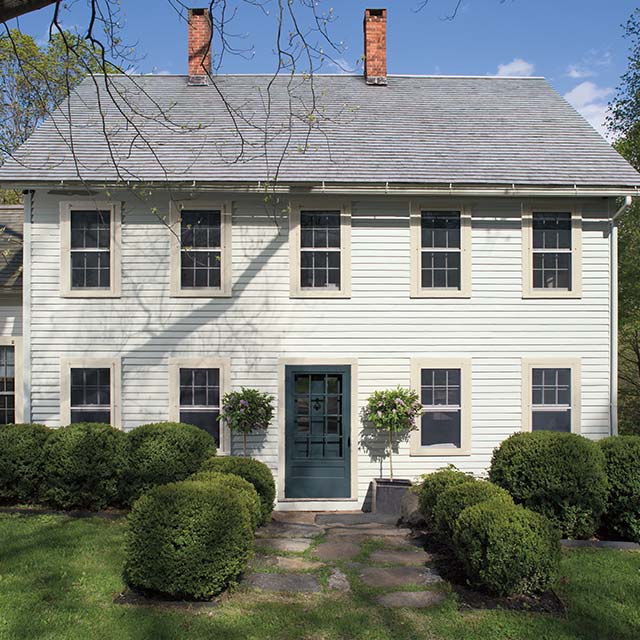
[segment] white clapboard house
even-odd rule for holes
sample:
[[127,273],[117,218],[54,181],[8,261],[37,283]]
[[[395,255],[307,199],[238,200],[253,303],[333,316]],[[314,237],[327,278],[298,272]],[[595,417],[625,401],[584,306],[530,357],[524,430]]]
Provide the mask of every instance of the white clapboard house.
[[420,425],[394,456],[395,476],[409,479],[451,463],[478,474],[485,472],[495,446],[520,429],[571,431],[597,440],[616,432],[616,223],[640,184],[640,177],[543,78],[411,76],[386,75],[386,10],[366,10],[365,19],[365,75],[327,75],[272,78],[260,75],[207,76],[209,13],[195,8],[189,14],[189,75],[114,76],[109,83],[88,77],[0,170],[0,186],[24,190],[24,211],[3,209],[3,225],[22,242],[23,272],[16,271],[16,248],[1,279],[0,419],[61,425],[79,421],[104,421],[126,430],[151,421],[182,420],[213,432],[223,453],[241,453],[241,447],[215,421],[224,392],[246,386],[272,392],[278,410],[270,429],[249,439],[250,453],[270,466],[277,480],[278,508],[351,509],[363,503],[372,479],[389,473],[378,442],[362,431],[360,411],[371,391],[403,385],[419,390],[424,410]]

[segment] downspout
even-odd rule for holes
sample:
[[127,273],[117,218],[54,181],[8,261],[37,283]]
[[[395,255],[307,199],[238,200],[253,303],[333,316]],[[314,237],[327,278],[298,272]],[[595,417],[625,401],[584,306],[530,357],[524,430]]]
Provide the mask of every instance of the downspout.
[[612,217],[610,225],[610,350],[610,434],[613,436],[618,434],[618,315],[618,230],[617,219],[628,210],[632,203],[632,196],[626,195],[624,202]]
[[23,404],[23,421],[30,424],[32,420],[31,391],[31,301],[32,297],[31,284],[31,227],[34,199],[34,190],[25,190],[23,194],[24,213],[23,224],[23,267],[22,278],[23,282],[22,301],[23,371],[23,388],[22,392]]

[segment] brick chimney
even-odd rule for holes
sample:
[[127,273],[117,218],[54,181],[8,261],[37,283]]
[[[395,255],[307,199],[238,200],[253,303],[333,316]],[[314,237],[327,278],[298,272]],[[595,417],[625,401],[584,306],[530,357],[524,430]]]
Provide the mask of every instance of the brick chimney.
[[204,85],[208,84],[208,77],[211,72],[211,49],[212,27],[211,15],[208,8],[194,8],[188,10],[188,62],[189,84],[194,85]]
[[364,17],[364,74],[367,85],[387,85],[386,42],[387,9],[366,9]]

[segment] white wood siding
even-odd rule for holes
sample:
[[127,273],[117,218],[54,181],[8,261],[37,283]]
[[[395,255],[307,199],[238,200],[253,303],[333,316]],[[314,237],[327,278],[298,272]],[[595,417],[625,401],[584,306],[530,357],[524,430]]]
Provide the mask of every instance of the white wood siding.
[[[581,299],[522,299],[520,201],[515,199],[468,200],[472,215],[472,293],[470,299],[410,299],[409,201],[397,198],[365,198],[352,200],[352,293],[350,299],[290,299],[288,229],[286,215],[274,220],[258,198],[233,197],[233,298],[200,299],[169,297],[169,231],[150,210],[157,206],[159,216],[168,215],[168,196],[146,201],[123,195],[122,260],[122,299],[110,300],[61,299],[59,295],[60,250],[58,198],[39,191],[35,196],[32,230],[31,311],[32,421],[59,425],[60,357],[122,357],[122,423],[127,430],[143,422],[168,419],[168,357],[229,357],[231,387],[254,386],[277,395],[277,358],[357,358],[360,407],[374,389],[410,384],[410,357],[472,358],[472,455],[454,457],[410,457],[408,442],[393,461],[397,477],[413,477],[452,462],[464,470],[484,473],[494,447],[521,425],[521,357],[582,358],[582,434],[599,439],[609,433],[609,247],[606,199],[583,202],[583,294]],[[277,471],[278,458],[276,421],[265,436],[252,439],[253,453]],[[360,500],[365,496],[371,478],[387,474],[387,462],[382,467],[360,451],[357,471]]]

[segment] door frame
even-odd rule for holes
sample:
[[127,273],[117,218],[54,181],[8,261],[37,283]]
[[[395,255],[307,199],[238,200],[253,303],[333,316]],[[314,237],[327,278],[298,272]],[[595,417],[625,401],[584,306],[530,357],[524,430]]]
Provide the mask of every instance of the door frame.
[[[277,502],[324,502],[352,500],[357,500],[358,490],[357,458],[359,429],[357,384],[358,372],[358,359],[346,358],[325,358],[320,357],[278,358],[278,396],[277,400],[278,430],[278,453]],[[285,484],[286,446],[286,366],[350,366],[351,387],[349,391],[351,395],[351,423],[350,494],[349,498],[337,498],[333,499],[321,498],[286,498],[284,494]]]

